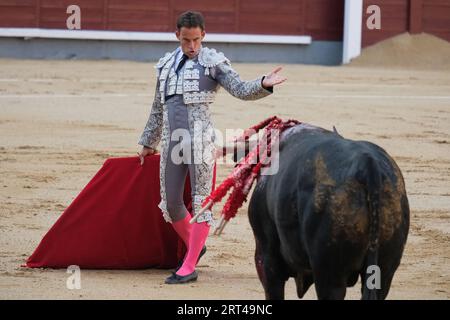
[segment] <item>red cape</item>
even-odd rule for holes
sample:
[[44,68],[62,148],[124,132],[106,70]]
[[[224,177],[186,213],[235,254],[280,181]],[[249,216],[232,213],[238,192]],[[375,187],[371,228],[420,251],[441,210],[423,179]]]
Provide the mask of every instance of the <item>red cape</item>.
[[[138,157],[112,158],[106,160],[101,168],[50,229],[25,264],[29,268],[40,267],[63,268],[74,265],[87,269],[128,269],[151,268],[173,268],[184,255],[185,247],[169,223],[164,222],[161,211],[157,206],[160,201],[159,174],[159,154],[145,157],[144,165],[142,167]],[[191,211],[190,183],[187,177],[185,188],[184,197],[187,208]],[[215,171],[214,169],[213,187],[215,182]]]

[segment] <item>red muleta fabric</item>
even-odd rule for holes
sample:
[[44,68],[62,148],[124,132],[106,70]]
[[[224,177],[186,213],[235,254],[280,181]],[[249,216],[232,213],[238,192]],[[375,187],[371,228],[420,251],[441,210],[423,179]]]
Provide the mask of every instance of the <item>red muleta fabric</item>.
[[[159,174],[159,162],[160,154],[145,157],[144,165],[142,167],[138,157],[112,158],[106,160],[102,167],[63,213],[47,233],[26,263],[26,267],[37,268],[35,267],[65,268],[71,265],[77,265],[81,268],[90,269],[131,269],[154,268],[174,268],[185,253],[185,248],[170,224],[165,222],[157,205],[160,201]],[[187,209],[191,211],[190,183],[188,175],[185,186],[184,198]],[[214,170],[213,189],[215,182],[215,168]]]

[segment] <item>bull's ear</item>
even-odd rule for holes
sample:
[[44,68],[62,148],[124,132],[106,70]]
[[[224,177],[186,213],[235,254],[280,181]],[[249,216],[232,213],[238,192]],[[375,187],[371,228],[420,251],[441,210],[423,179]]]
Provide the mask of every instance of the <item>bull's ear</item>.
[[333,126],[333,132],[340,137],[343,138],[338,132],[335,126]]

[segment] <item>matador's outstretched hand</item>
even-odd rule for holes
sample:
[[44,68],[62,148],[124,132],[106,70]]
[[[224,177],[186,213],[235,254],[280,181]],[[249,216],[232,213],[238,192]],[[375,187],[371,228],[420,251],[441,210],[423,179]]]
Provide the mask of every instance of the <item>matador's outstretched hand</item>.
[[270,73],[266,75],[262,83],[263,87],[268,88],[268,87],[272,87],[281,83],[287,80],[287,78],[282,76],[278,75],[278,73],[282,68],[283,67],[278,67],[275,69]]

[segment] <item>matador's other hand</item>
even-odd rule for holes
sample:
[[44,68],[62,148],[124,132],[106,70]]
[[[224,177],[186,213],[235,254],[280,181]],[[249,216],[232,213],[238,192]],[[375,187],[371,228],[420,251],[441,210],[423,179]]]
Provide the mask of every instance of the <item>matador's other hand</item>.
[[282,68],[283,67],[278,67],[275,69],[270,73],[266,75],[262,83],[263,87],[268,88],[268,87],[272,87],[281,83],[287,80],[287,78],[279,75],[278,73]]
[[140,164],[142,165],[144,164],[144,160],[145,156],[155,154],[156,152],[156,150],[152,148],[146,147],[144,146],[140,152],[138,152],[138,155],[140,159]]

